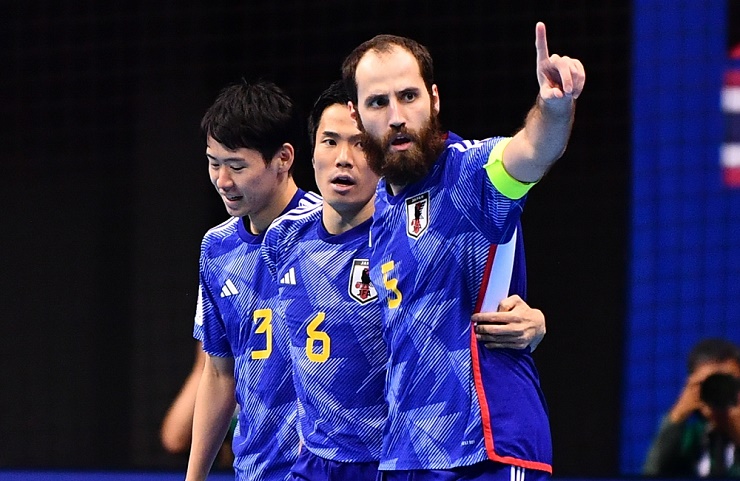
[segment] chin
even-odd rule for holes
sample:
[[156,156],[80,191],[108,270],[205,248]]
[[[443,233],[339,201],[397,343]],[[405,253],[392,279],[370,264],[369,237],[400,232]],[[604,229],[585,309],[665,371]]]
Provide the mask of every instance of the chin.
[[247,210],[242,208],[236,209],[226,207],[226,210],[229,215],[235,217],[244,217],[248,215]]

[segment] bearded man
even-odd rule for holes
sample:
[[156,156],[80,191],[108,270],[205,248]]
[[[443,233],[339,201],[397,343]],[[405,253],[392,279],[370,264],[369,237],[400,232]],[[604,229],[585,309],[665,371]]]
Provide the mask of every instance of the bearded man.
[[484,342],[476,333],[477,325],[491,320],[485,312],[500,309],[508,295],[519,301],[526,296],[526,274],[520,218],[527,192],[563,154],[569,138],[577,99],[583,89],[585,74],[581,61],[548,53],[544,23],[536,24],[537,75],[540,93],[521,130],[512,137],[493,137],[480,141],[464,140],[454,133],[442,131],[439,122],[440,98],[427,48],[412,39],[382,34],[358,46],[343,62],[342,73],[369,165],[379,176],[371,238],[370,275],[382,305],[382,326],[390,358],[385,389],[388,408],[379,469],[383,480],[505,481],[548,478],[552,472],[552,450],[547,408],[531,352],[537,343],[523,349],[481,349]]

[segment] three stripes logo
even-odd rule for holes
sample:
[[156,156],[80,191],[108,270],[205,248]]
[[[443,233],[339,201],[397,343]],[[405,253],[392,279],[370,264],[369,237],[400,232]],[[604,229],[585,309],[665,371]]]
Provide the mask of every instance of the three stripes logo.
[[295,270],[292,266],[287,273],[281,278],[279,283],[281,284],[288,285],[297,285],[296,280]]
[[515,466],[511,466],[510,475],[510,481],[525,481],[525,475],[526,471],[525,468]]
[[235,285],[233,283],[230,279],[227,279],[223,287],[222,288],[220,295],[221,298],[227,297],[238,294],[239,292]]

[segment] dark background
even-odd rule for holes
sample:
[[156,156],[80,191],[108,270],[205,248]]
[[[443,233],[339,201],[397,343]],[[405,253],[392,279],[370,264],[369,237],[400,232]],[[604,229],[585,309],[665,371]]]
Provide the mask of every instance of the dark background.
[[[205,230],[226,218],[223,206],[208,182],[199,119],[222,87],[241,78],[274,80],[308,110],[314,99],[339,73],[340,62],[357,44],[380,32],[407,35],[427,45],[434,57],[444,125],[468,139],[513,134],[536,97],[534,26],[539,19],[547,24],[550,51],[581,59],[588,75],[568,152],[531,194],[523,217],[530,275],[530,304],[545,311],[549,333],[535,354],[551,413],[556,476],[608,476],[618,472],[620,386],[625,295],[629,160],[630,2],[589,0],[445,2],[439,5],[418,1],[237,1],[184,2],[27,2],[0,6],[2,129],[0,200],[2,207],[2,344],[0,367],[0,467],[155,469],[181,469],[187,457],[166,455],[158,443],[159,423],[189,370],[193,359],[192,321],[196,298],[199,243]],[[314,188],[306,150],[296,177],[302,188]]]

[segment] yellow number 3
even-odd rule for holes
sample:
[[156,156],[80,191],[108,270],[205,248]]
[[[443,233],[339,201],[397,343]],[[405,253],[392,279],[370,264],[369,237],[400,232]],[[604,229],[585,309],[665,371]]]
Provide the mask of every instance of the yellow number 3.
[[262,350],[256,350],[252,351],[251,356],[252,359],[265,359],[270,356],[272,349],[272,328],[271,324],[272,318],[272,309],[259,309],[254,311],[253,318],[256,324],[261,319],[255,331],[255,334],[265,334],[266,338],[266,348]]
[[[324,362],[329,358],[331,342],[329,335],[325,332],[315,330],[325,320],[325,312],[319,312],[315,318],[311,321],[307,327],[307,334],[308,336],[305,349],[308,359],[315,362]],[[321,352],[316,352],[313,345],[317,342],[321,343]]]
[[394,261],[390,261],[385,263],[381,267],[381,271],[383,275],[383,279],[384,285],[387,289],[395,295],[395,299],[388,298],[388,306],[391,310],[397,308],[400,304],[402,299],[402,295],[397,286],[398,281],[394,278],[389,278],[388,273],[394,269]]

